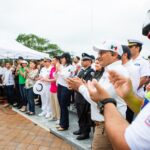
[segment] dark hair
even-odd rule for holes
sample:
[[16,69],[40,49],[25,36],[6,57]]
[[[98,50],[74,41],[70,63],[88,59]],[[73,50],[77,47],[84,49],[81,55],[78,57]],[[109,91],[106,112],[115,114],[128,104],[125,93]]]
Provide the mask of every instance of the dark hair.
[[122,44],[123,54],[127,54],[127,57],[130,61],[131,57],[131,53],[129,48],[127,47],[129,46],[123,45]]
[[38,63],[36,60],[31,60],[30,62],[34,63],[35,65],[35,69],[37,69]]
[[129,46],[128,45],[129,48],[133,47],[137,47],[135,48],[139,47],[139,51],[140,53],[142,49],[142,45],[140,44],[135,44],[137,45]]
[[4,63],[6,64],[5,65],[8,63],[11,65],[12,65],[12,62],[8,61]]
[[62,54],[61,58],[65,58],[66,60],[66,64],[68,65],[72,64],[72,62],[71,55],[68,53],[66,52]]
[[21,56],[19,56],[18,59],[23,60],[25,59]]
[[61,57],[59,56],[53,56],[53,58],[54,58],[60,63],[61,63],[60,60]]
[[136,48],[137,47],[139,47],[139,51],[140,53],[142,49],[142,45],[141,44],[137,44]]
[[75,57],[80,61],[80,57],[78,56]]
[[[121,60],[121,56],[117,53],[118,54],[117,57],[118,60]],[[110,51],[112,55],[113,57],[115,53],[116,55],[116,52]]]

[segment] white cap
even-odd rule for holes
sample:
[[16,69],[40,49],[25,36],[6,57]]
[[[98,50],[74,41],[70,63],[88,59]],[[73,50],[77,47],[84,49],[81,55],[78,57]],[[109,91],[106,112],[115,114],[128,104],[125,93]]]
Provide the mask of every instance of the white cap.
[[29,64],[28,63],[26,60],[22,60],[21,63],[25,64]]
[[105,41],[98,47],[93,47],[93,50],[98,52],[101,51],[110,51],[118,53],[118,55],[122,56],[123,52],[123,50],[121,44],[117,43],[119,42],[113,41]]

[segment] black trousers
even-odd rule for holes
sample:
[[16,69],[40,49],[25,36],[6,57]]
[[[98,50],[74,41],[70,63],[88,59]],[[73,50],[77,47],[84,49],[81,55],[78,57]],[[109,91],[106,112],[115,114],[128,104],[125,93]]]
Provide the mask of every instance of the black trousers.
[[90,104],[87,102],[83,102],[85,103],[76,103],[77,112],[79,120],[78,119],[79,129],[80,130],[82,134],[89,134],[91,130],[92,123],[91,116]]
[[12,105],[14,102],[14,85],[7,85],[9,86],[5,86],[7,99],[8,103]]
[[130,123],[133,121],[134,113],[129,107],[127,107],[126,116],[126,120]]
[[20,93],[19,88],[19,84],[16,83],[15,88],[14,96],[16,101],[20,107],[21,106],[23,105],[22,102]]
[[22,104],[23,106],[27,106],[27,100],[25,88],[25,84],[19,84],[19,89],[21,97]]
[[60,107],[60,126],[63,128],[67,129],[69,126],[69,116],[68,107],[70,104],[71,91],[66,87],[63,86],[58,84],[58,88],[57,95]]

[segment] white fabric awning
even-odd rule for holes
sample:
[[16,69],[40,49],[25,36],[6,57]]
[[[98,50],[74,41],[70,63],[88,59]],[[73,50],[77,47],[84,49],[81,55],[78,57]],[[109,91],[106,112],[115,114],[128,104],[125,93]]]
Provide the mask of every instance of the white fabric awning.
[[49,57],[49,55],[45,53],[36,51],[36,50],[31,49],[15,41],[8,42],[4,41],[0,41],[0,59],[7,58],[15,59],[19,57],[20,56],[21,56],[25,59],[41,59],[47,57]]

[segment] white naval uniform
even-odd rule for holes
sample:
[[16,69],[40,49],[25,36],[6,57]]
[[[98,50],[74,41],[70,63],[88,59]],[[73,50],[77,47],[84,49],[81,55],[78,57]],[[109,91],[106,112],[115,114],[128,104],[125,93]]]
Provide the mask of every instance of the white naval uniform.
[[140,82],[140,77],[136,74],[138,74],[138,71],[136,67],[133,63],[132,61],[129,61],[125,64],[122,65],[128,70],[130,78],[132,83],[133,89],[133,90],[137,95],[137,90],[139,86]]
[[[132,58],[132,61],[136,67],[137,71],[138,72],[135,76],[136,79],[146,76],[150,76],[150,73],[149,64],[148,60],[146,60],[139,55],[136,59],[133,60]],[[145,92],[144,93],[144,89],[142,86],[137,92],[138,96],[142,97],[143,98],[144,98]]]
[[[50,94],[50,82],[42,82],[44,83],[46,88],[45,87],[45,91],[41,96],[42,106],[42,110],[44,113],[49,115],[50,113],[51,115],[51,109]],[[43,67],[40,72],[39,76],[44,77],[48,77],[50,73],[51,67],[51,65],[49,68]]]
[[[125,119],[127,106],[123,99],[116,94],[114,87],[110,82],[108,77],[109,77],[107,70],[113,70],[127,77],[129,77],[129,73],[128,72],[125,68],[121,63],[121,61],[117,61],[111,64],[106,67],[105,66],[105,70],[100,80],[99,79],[99,83],[110,95],[112,97],[117,100],[117,106],[118,110],[122,115]],[[93,121],[97,121],[101,122],[104,121],[104,117],[99,113],[99,108],[97,107],[97,103],[92,100],[89,94],[87,87],[85,85],[81,85],[79,88],[79,91],[84,97],[91,105],[91,117]]]
[[141,111],[136,118],[132,123],[133,124],[129,125],[125,131],[125,139],[128,145],[131,150],[150,150],[150,103],[146,105]]

